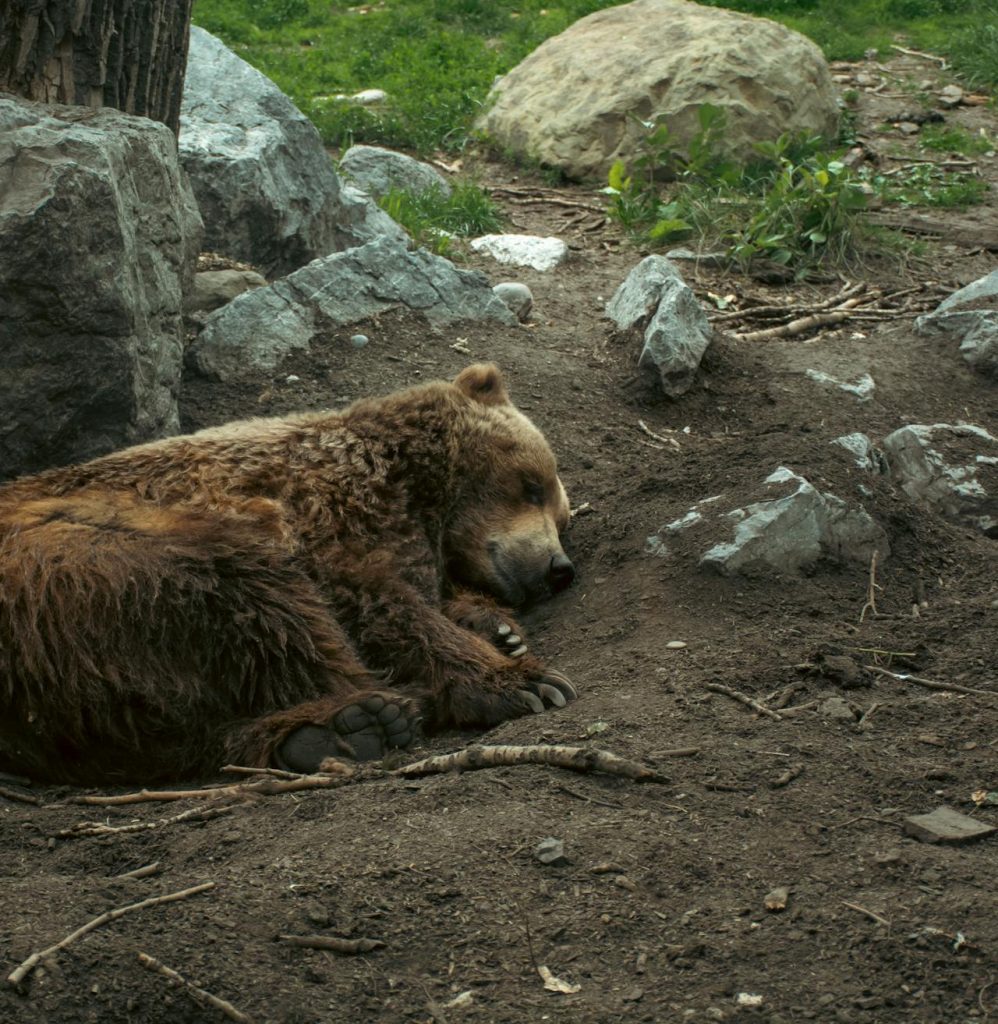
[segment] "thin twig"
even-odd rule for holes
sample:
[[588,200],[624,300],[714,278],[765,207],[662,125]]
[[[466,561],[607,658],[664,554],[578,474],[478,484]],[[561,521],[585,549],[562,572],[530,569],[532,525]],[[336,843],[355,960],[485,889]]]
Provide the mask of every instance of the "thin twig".
[[873,665],[867,665],[866,669],[875,673],[889,677],[898,681],[915,683],[924,687],[936,690],[983,696],[998,697],[998,691],[970,688],[954,683],[948,683],[936,681],[913,675],[893,672],[887,669]]
[[185,899],[214,888],[217,883],[210,881],[176,892],[151,898],[107,911],[87,923],[55,944],[30,956],[8,976],[7,981],[15,987],[44,959],[67,947],[87,933],[102,925],[126,914],[159,904]]
[[304,790],[337,787],[349,781],[354,771],[347,765],[343,765],[343,770],[338,772],[306,775],[290,779],[267,779],[255,782],[188,790],[143,790],[139,792],[117,795],[84,795],[73,798],[76,803],[106,806],[158,801],[164,802],[188,799],[212,800],[217,799],[230,799],[237,800],[256,795],[268,796]]
[[354,939],[319,935],[303,936],[280,934],[278,939],[291,945],[306,948],[325,950],[351,955],[366,953],[387,946],[383,940],[362,937]]
[[723,694],[762,714],[775,720],[782,720],[782,714],[766,706],[760,702],[741,692],[718,683],[708,683],[705,688],[713,692]]
[[173,816],[155,820],[132,823],[120,826],[111,826],[98,822],[83,822],[55,834],[55,838],[77,838],[115,834],[132,833],[190,821],[205,821],[229,813],[242,804],[233,803],[215,807],[195,807]]
[[876,591],[883,589],[876,583],[876,572],[878,556],[878,551],[874,549],[871,556],[869,572],[869,578],[867,596],[866,602],[861,610],[859,621],[862,623],[868,611],[874,616],[878,614],[876,606]]
[[874,921],[890,929],[890,922],[882,916],[857,904],[846,901],[841,901],[843,905],[849,908],[865,915]]
[[541,764],[581,772],[604,772],[640,781],[661,782],[667,780],[652,769],[638,763],[598,749],[555,745],[514,746],[510,745],[492,746],[473,745],[461,751],[427,758],[396,770],[395,775],[414,776],[446,772],[528,764]]
[[148,877],[158,873],[161,869],[161,863],[157,861],[118,875],[113,877],[114,880],[136,879],[140,879]]
[[230,1019],[241,1024],[253,1024],[253,1018],[239,1010],[226,1000],[212,994],[189,981],[176,971],[168,967],[153,957],[143,952],[138,952],[138,960],[145,967],[163,976],[190,994],[195,1001],[201,1005],[217,1009]]
[[947,61],[942,57],[924,52],[904,47],[897,44],[891,44],[891,47],[899,52],[907,55],[921,58],[939,63],[941,70],[946,70],[948,66]]
[[681,445],[673,438],[666,437],[656,433],[651,430],[644,421],[639,419],[638,424],[639,429],[648,436],[667,445],[670,445],[679,451]]

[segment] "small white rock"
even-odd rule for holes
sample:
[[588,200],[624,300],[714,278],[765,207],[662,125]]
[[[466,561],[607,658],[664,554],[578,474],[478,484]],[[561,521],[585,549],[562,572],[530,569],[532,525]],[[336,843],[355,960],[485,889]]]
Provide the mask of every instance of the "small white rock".
[[384,90],[375,88],[366,89],[354,94],[350,97],[353,102],[363,105],[371,105],[384,102],[387,98],[387,94]]
[[667,643],[666,646],[667,649],[676,650],[684,649],[688,646],[686,642],[675,640]]
[[369,340],[367,336],[363,334],[354,334],[350,339],[352,345],[356,348],[361,348],[367,345]]
[[485,252],[501,263],[530,267],[539,271],[548,271],[560,265],[568,257],[568,246],[560,238],[512,234],[491,234],[472,239],[470,245],[476,251]]

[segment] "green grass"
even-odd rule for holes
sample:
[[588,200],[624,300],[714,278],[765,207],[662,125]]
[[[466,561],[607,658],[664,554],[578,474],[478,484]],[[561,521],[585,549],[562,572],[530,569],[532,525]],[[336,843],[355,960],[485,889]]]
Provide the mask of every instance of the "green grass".
[[958,126],[943,124],[926,124],[919,134],[919,144],[922,148],[935,151],[960,154],[967,156],[979,155],[995,149],[996,141],[985,134],[974,134]]
[[[614,4],[614,0],[391,0],[369,5],[366,11],[328,0],[196,0],[193,21],[219,36],[249,62],[271,77],[316,124],[328,145],[344,146],[355,140],[424,152],[437,149],[460,150],[470,139],[473,122],[496,75],[508,71],[544,40],[587,14]],[[713,4],[777,19],[817,41],[829,59],[857,59],[873,47],[885,53],[900,33],[908,45],[949,55],[955,68],[983,89],[998,85],[998,0],[728,0]],[[390,100],[377,110],[332,99],[367,88],[384,88]]]
[[409,232],[416,243],[440,255],[450,255],[452,236],[467,237],[502,231],[502,213],[484,190],[472,182],[458,182],[448,196],[438,185],[418,193],[393,188],[378,200],[383,209]]

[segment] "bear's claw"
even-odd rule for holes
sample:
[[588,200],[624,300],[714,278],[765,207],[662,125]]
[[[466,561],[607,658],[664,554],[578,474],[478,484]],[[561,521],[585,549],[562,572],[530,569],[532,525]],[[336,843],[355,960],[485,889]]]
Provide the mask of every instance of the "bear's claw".
[[517,691],[533,712],[541,713],[548,707],[565,707],[569,701],[576,699],[577,691],[566,677],[555,670],[546,670],[541,678],[528,681]]
[[420,721],[415,714],[410,714],[411,703],[400,698],[396,700],[374,695],[342,708],[325,725],[307,724],[291,732],[277,749],[275,758],[281,768],[304,773],[316,771],[327,757],[345,757],[360,761],[379,760],[391,749],[409,747],[416,737]]

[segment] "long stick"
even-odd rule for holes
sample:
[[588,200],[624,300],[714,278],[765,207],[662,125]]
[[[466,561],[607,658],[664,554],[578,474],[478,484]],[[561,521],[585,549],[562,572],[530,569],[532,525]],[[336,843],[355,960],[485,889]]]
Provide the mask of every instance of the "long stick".
[[303,936],[284,934],[279,934],[279,940],[298,947],[327,950],[350,955],[366,953],[386,946],[383,940],[361,937],[354,939],[319,935]]
[[139,951],[138,958],[140,963],[145,967],[165,977],[175,984],[183,988],[200,1004],[218,1009],[228,1017],[239,1024],[253,1024],[253,1018],[240,1011],[229,1002],[210,993],[189,981],[176,971],[168,967],[153,957]]
[[139,902],[110,910],[93,919],[55,944],[39,952],[34,953],[9,975],[7,979],[11,985],[16,986],[45,958],[67,947],[87,933],[102,925],[126,914],[158,904],[180,900],[213,889],[216,883],[212,881],[200,884],[178,892],[150,898]]
[[92,805],[110,806],[155,801],[173,801],[187,799],[213,799],[226,798],[239,799],[249,795],[274,795],[287,792],[335,787],[348,782],[352,771],[334,774],[328,773],[302,776],[290,779],[265,779],[260,781],[200,789],[182,790],[143,790],[139,792],[119,795],[85,795],[74,798],[74,802]]
[[745,694],[724,685],[715,683],[707,683],[705,689],[723,694],[762,714],[775,720],[782,720],[783,715]]
[[936,681],[913,675],[907,674],[895,673],[879,666],[867,665],[865,670],[883,675],[898,681],[915,683],[927,688],[943,691],[950,691],[965,694],[998,697],[998,690],[989,690],[969,688],[955,683],[948,683]]
[[187,821],[205,821],[232,812],[240,804],[230,803],[215,807],[194,807],[171,817],[127,824],[120,826],[111,826],[98,822],[83,822],[55,834],[55,838],[79,838],[93,836],[138,832]]
[[475,770],[494,767],[528,764],[542,764],[582,772],[604,772],[640,781],[666,782],[661,775],[643,765],[598,749],[553,745],[509,746],[489,746],[473,745],[461,751],[427,758],[398,769],[396,774],[411,776],[440,773],[456,770]]

